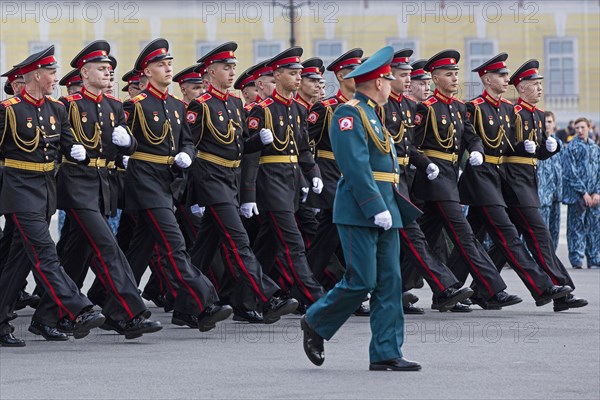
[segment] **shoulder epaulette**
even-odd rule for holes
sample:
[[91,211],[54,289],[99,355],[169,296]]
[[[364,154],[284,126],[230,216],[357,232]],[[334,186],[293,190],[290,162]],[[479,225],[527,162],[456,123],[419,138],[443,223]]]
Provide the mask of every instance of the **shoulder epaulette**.
[[536,111],[540,111],[538,112],[544,113],[544,110],[540,109],[541,108],[536,108]]
[[334,98],[327,99],[322,101],[321,104],[325,107],[330,107],[330,106],[338,104],[338,102],[337,98],[333,97]]
[[360,100],[356,99],[352,99],[345,103],[345,104],[349,106],[354,107],[360,103]]
[[453,98],[453,100],[458,102],[462,104],[465,104],[463,101],[457,98]]
[[105,98],[106,97],[110,99],[115,100],[121,103],[122,103],[122,100],[109,94],[105,94]]
[[230,91],[229,96],[242,100],[241,99],[238,95],[234,94],[236,93],[231,93]]
[[211,98],[212,98],[212,95],[209,93],[204,93],[196,98],[195,101],[202,103],[206,101]]
[[437,99],[433,96],[432,96],[429,98],[422,102],[426,106],[430,106],[436,103],[437,101]]
[[83,98],[81,94],[79,93],[74,93],[76,94],[69,95],[64,97],[64,99],[68,102],[80,100]]
[[272,104],[273,104],[274,100],[273,99],[269,97],[270,98],[265,99],[258,104],[261,108],[265,108]]
[[176,100],[177,100],[187,106],[185,102],[180,98],[175,95],[171,94],[170,95]]
[[244,106],[244,110],[249,111],[254,107],[255,103],[256,102],[251,102],[253,103],[249,103]]
[[470,101],[471,103],[475,105],[479,105],[483,103],[485,101],[483,97],[478,97]]
[[416,103],[418,101],[409,95],[405,94],[404,94],[403,97],[407,99]]
[[515,113],[519,113],[522,109],[522,106],[521,106],[517,104],[514,107],[514,111]]
[[512,105],[514,104],[510,101],[504,98],[501,98],[501,101],[510,105]]
[[1,103],[0,103],[4,108],[11,106],[20,102],[21,101],[20,98],[15,96],[6,100]]
[[131,103],[136,103],[143,100],[147,98],[147,95],[145,93],[141,93],[139,94],[131,99],[130,98]]
[[58,103],[64,106],[64,104],[59,100],[51,96],[46,96],[46,98],[53,102]]

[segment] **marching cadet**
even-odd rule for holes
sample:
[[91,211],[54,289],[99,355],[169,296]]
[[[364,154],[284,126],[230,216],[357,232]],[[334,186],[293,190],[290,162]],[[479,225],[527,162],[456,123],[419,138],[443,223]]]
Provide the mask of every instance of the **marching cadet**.
[[[92,269],[106,287],[107,297],[103,305],[103,312],[106,316],[105,327],[124,335],[128,340],[163,329],[160,323],[147,319],[149,313],[139,293],[130,267],[106,219],[111,213],[111,197],[107,164],[114,161],[117,152],[128,155],[135,151],[137,144],[126,127],[121,101],[101,91],[107,87],[110,76],[110,45],[105,40],[96,40],[85,47],[71,62],[71,67],[79,69],[83,82],[81,92],[65,97],[68,117],[80,149],[71,154],[75,161],[64,158],[57,176],[58,207],[68,213],[57,250],[63,267],[72,279],[81,287],[91,258],[83,255],[90,254],[94,259],[91,264],[97,267]],[[48,340],[57,340],[58,336],[52,335],[49,328],[33,319],[31,324]],[[45,312],[58,313],[55,306],[46,308]]]
[[398,228],[418,217],[420,211],[398,192],[397,185],[399,180],[396,153],[389,134],[382,123],[377,109],[387,102],[391,91],[390,80],[394,80],[390,68],[393,52],[392,46],[387,46],[376,53],[366,62],[347,75],[347,79],[355,78],[357,92],[353,99],[337,107],[331,122],[330,136],[334,154],[342,175],[339,183],[333,212],[347,263],[347,272],[339,283],[323,297],[310,307],[301,320],[304,350],[310,361],[319,367],[325,360],[323,339],[330,340],[338,330],[362,302],[367,293],[371,293],[371,326],[372,336],[369,350],[370,370],[414,371],[422,369],[418,363],[404,359],[401,350],[404,338],[404,318],[402,310],[402,286],[399,261],[400,255]]
[[254,66],[248,69],[242,73],[234,83],[234,89],[241,91],[245,104],[249,104],[255,101],[257,96],[258,90],[255,84],[255,78],[253,74],[253,69],[256,67]]
[[182,94],[182,100],[187,106],[196,98],[203,93],[203,79],[199,72],[204,66],[201,64],[197,64],[184,69],[179,72],[173,77],[173,81],[178,83]]
[[303,68],[301,74],[301,83],[296,95],[296,100],[305,107],[308,112],[314,103],[318,101],[321,89],[320,84],[320,80],[322,79],[321,70],[323,66],[323,61],[317,57],[313,57],[302,62]]
[[251,248],[249,239],[241,220],[239,210],[239,188],[241,172],[240,165],[243,154],[259,152],[266,146],[273,142],[273,133],[268,129],[263,128],[255,137],[248,137],[241,99],[228,93],[234,82],[236,60],[234,52],[237,48],[236,42],[227,42],[210,51],[198,61],[206,66],[210,82],[207,92],[190,103],[186,113],[186,119],[189,124],[197,151],[193,169],[193,201],[206,208],[200,231],[208,233],[199,238],[201,242],[198,256],[201,261],[198,266],[203,270],[207,270],[219,248],[219,241],[226,249],[226,253],[230,255],[230,263],[235,267],[235,275],[251,288],[263,304],[263,322],[269,324],[278,321],[282,315],[293,312],[299,304],[295,299],[283,299],[279,297],[280,289],[268,276],[263,274],[262,268]]
[[587,118],[578,118],[575,122],[575,129],[577,136],[569,143],[563,156],[564,172],[564,184],[563,201],[568,205],[567,222],[567,232],[569,260],[574,268],[582,268],[584,255],[587,259],[588,268],[600,268],[600,147],[588,136],[591,124]]
[[[56,183],[54,175],[59,147],[68,160],[75,162],[74,154],[81,153],[83,147],[75,141],[64,106],[56,100],[48,96],[54,89],[58,81],[56,77],[57,62],[54,56],[54,45],[30,56],[16,67],[24,78],[25,86],[18,95],[0,104],[0,126],[4,127],[0,139],[0,151],[5,158],[3,189],[0,194],[0,213],[13,220],[15,227],[13,241],[6,265],[0,279],[0,346],[23,347],[26,342],[13,336],[9,324],[17,294],[30,270],[14,262],[20,252],[25,252],[31,263],[36,281],[45,288],[43,297],[49,297],[68,318],[74,321],[73,335],[77,339],[87,336],[90,330],[104,324],[105,318],[100,312],[93,310],[91,302],[79,292],[77,287],[64,271],[59,262],[55,246],[48,229],[49,220],[56,210]],[[37,309],[32,319],[50,327],[57,322],[49,313],[37,314]],[[38,321],[37,316],[48,317]]]
[[[537,184],[536,164],[538,159],[547,159],[561,150],[555,138],[546,136],[544,120],[544,112],[536,107],[542,95],[543,90],[542,83],[543,76],[539,75],[539,61],[529,60],[516,70],[508,82],[517,89],[520,98],[514,106],[515,118],[515,125],[512,131],[511,144],[504,160],[508,184],[504,194],[510,218],[524,238],[533,257],[549,276],[554,284],[576,288],[568,272],[556,254],[548,229],[539,211],[540,205]],[[561,311],[571,308],[583,307],[588,304],[586,300],[570,295],[554,300],[554,311]],[[504,265],[504,261],[499,261],[498,248],[493,256],[497,266]]]
[[[430,181],[436,179],[439,172],[438,166],[425,156],[418,152],[412,143],[416,102],[403,93],[408,90],[410,83],[410,75],[412,68],[409,61],[413,51],[409,49],[403,49],[394,53],[391,63],[391,73],[395,79],[391,83],[391,92],[387,102],[381,109],[381,118],[393,141],[397,156],[399,180],[397,189],[405,198],[409,198],[409,193],[413,178],[409,165],[411,164],[425,173]],[[403,275],[412,276],[411,270],[424,277],[427,281],[434,294],[432,308],[437,309],[442,312],[452,309],[457,303],[471,296],[474,292],[468,288],[459,289],[460,283],[446,265],[440,262],[432,253],[418,224],[414,221],[409,223],[405,223],[399,231],[401,248],[404,255],[401,262]],[[409,303],[403,306],[406,313],[417,314],[422,314],[423,310]],[[465,311],[469,309],[459,305],[457,311]]]
[[[332,151],[329,133],[332,116],[337,107],[351,99],[355,92],[354,79],[344,79],[351,72],[360,65],[363,49],[355,48],[345,53],[328,65],[326,69],[334,73],[339,84],[339,89],[335,96],[314,104],[307,118],[307,123],[310,140],[314,141],[316,149],[316,160],[323,178],[323,190],[320,194],[310,193],[306,204],[321,211],[317,214],[318,228],[312,246],[307,256],[310,265],[316,279],[326,288],[331,288],[340,280],[344,272],[342,268],[337,268],[331,272],[327,265],[338,265],[345,262],[334,255],[340,247],[339,237],[333,221],[333,207],[337,184],[341,174]],[[333,258],[334,262],[330,263]]]
[[68,95],[72,95],[79,92],[83,86],[83,82],[80,73],[79,69],[73,69],[60,80],[59,83],[60,86],[66,86]]
[[[270,130],[273,135],[273,142],[251,157],[249,169],[253,170],[252,165],[258,164],[257,174],[248,177],[252,180],[244,186],[251,187],[255,184],[257,203],[243,204],[240,209],[243,215],[248,218],[258,214],[260,208],[263,221],[254,246],[255,253],[261,265],[268,269],[274,264],[278,249],[285,255],[284,261],[289,269],[303,304],[310,305],[324,294],[322,286],[314,279],[306,258],[304,242],[296,222],[294,214],[298,210],[302,173],[307,177],[314,193],[320,193],[323,187],[319,170],[310,151],[307,132],[301,119],[302,111],[299,104],[293,98],[293,92],[300,86],[302,65],[300,59],[302,48],[294,47],[284,51],[271,59],[269,64],[272,68],[276,86],[271,96],[262,101],[251,110],[247,121],[247,125],[251,136],[260,135],[264,128]],[[278,268],[281,275],[286,273],[283,268]]]
[[128,93],[130,99],[136,96],[143,90],[140,86],[140,72],[133,70],[126,72],[122,79],[126,84],[121,91]]
[[410,83],[410,87],[408,93],[414,98],[416,102],[422,102],[429,98],[431,94],[431,75],[423,69],[424,65],[427,63],[427,59],[421,59],[416,61],[411,64],[412,69],[410,75],[411,80]]
[[[573,289],[568,286],[555,286],[549,277],[532,259],[519,234],[509,217],[503,195],[503,187],[512,187],[513,183],[506,180],[503,164],[507,150],[510,146],[507,132],[514,128],[515,118],[512,103],[502,98],[508,87],[508,75],[510,71],[506,68],[507,53],[500,53],[471,71],[477,72],[485,89],[481,95],[467,103],[467,117],[475,132],[482,139],[484,163],[480,165],[467,164],[459,182],[459,189],[461,204],[470,205],[467,219],[476,234],[488,233],[496,246],[527,287],[536,302],[536,306],[541,306],[555,299],[567,296]],[[464,283],[469,272],[466,267],[463,274],[457,273]]]
[[445,50],[430,58],[424,67],[425,71],[431,72],[436,89],[433,96],[418,105],[414,119],[415,126],[414,143],[420,151],[438,166],[439,176],[431,181],[426,173],[417,169],[413,186],[413,191],[416,197],[424,201],[423,209],[424,213],[419,222],[430,246],[435,246],[445,227],[462,260],[467,266],[479,286],[481,299],[478,304],[486,308],[506,307],[523,301],[518,297],[505,292],[506,285],[484,248],[476,238],[465,218],[459,202],[458,181],[458,167],[459,149],[466,148],[470,153],[469,163],[474,166],[480,166],[483,161],[483,148],[481,140],[475,133],[467,117],[465,104],[453,96],[458,88],[458,64],[461,55],[456,50]]
[[[168,266],[168,278],[177,291],[172,322],[197,327],[201,332],[215,328],[216,323],[229,317],[232,311],[230,306],[217,306],[218,297],[213,285],[199,270],[192,265],[185,249],[185,242],[177,223],[173,208],[175,199],[179,199],[185,184],[181,179],[181,171],[190,167],[195,154],[188,124],[185,118],[185,104],[168,93],[168,87],[172,82],[172,56],[168,53],[169,44],[164,38],[152,40],[142,51],[135,62],[135,70],[142,71],[148,80],[148,86],[125,106],[127,123],[138,143],[138,148],[129,158],[125,178],[125,211],[138,211],[138,221],[132,241],[150,232]],[[133,254],[132,269],[145,269],[148,263],[148,254]]]
[[103,94],[106,94],[114,97],[114,92],[115,80],[114,76],[116,67],[117,67],[117,62],[116,58],[111,55],[108,56],[109,60],[109,72],[110,76],[108,84],[102,91]]

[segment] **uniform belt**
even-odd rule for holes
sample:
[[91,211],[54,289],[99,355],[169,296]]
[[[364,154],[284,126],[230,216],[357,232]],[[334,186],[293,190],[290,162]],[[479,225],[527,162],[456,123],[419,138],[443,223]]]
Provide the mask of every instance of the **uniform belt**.
[[55,168],[55,162],[42,163],[30,162],[11,159],[5,159],[4,163],[5,167],[10,168],[25,170],[39,172],[44,172],[53,171]]
[[321,150],[317,150],[317,157],[319,158],[323,158],[333,160],[335,160],[335,157],[333,152],[331,151]]
[[406,157],[398,158],[398,165],[401,166],[405,166],[409,164],[409,157],[405,156]]
[[485,155],[485,162],[496,165],[499,165],[504,163],[506,159],[506,157],[502,156],[497,156]]
[[458,154],[454,153],[445,153],[440,151],[428,149],[424,149],[426,150],[423,150],[423,154],[427,156],[452,162],[455,165],[458,161]]
[[106,166],[109,169],[116,169],[116,166],[114,161],[111,161],[107,163]]
[[395,183],[398,184],[400,180],[400,176],[396,173],[384,172],[373,171],[373,176],[376,181],[385,182]]
[[90,158],[89,163],[86,165],[73,162],[63,157],[62,159],[62,163],[78,165],[90,167],[95,168],[102,168],[107,167],[107,164],[106,159],[102,158]]
[[166,165],[170,165],[174,164],[174,156],[162,156],[148,153],[140,152],[135,152],[129,157],[132,159],[153,163]]
[[259,164],[276,163],[298,163],[298,157],[295,155],[284,156],[278,155],[275,155],[271,156],[264,156],[260,157]]
[[236,168],[240,166],[242,160],[229,160],[206,152],[198,151],[196,156],[201,159],[224,167],[231,168]]
[[509,156],[504,158],[504,163],[523,164],[528,165],[537,166],[538,159],[537,158],[533,158],[518,156]]

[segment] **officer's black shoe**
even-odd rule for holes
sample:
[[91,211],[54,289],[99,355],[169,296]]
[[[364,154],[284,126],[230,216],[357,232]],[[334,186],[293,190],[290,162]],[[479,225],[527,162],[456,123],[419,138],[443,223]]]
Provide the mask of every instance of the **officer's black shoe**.
[[470,299],[473,304],[477,305],[483,309],[486,310],[500,310],[501,308],[500,306],[494,305],[490,305],[488,301],[489,300],[484,300],[483,298],[476,296],[472,296]]
[[375,371],[418,371],[421,369],[421,365],[419,363],[407,360],[402,357],[395,359],[372,363],[371,363],[368,370]]
[[0,347],[25,347],[26,344],[24,340],[15,337],[12,333],[9,333],[4,335],[0,335]]
[[196,315],[184,313],[178,311],[174,311],[172,316],[171,323],[178,326],[187,326],[194,329],[198,328],[198,318]]
[[145,291],[141,293],[142,298],[143,298],[154,303],[157,307],[162,308],[165,306],[165,300],[164,296],[159,293],[154,293],[147,291]]
[[151,320],[144,318],[141,314],[128,321],[123,323],[125,339],[132,339],[140,337],[144,334],[157,332],[161,330],[162,326],[160,322]]
[[73,334],[74,328],[74,321],[71,320],[66,317],[62,317],[64,318],[59,319],[57,323],[56,328],[58,331],[66,334],[70,336],[74,335]]
[[554,300],[554,312],[564,311],[571,308],[578,308],[583,307],[588,305],[588,301],[582,298],[577,297],[572,294],[569,294],[565,297]]
[[32,320],[30,325],[28,331],[36,335],[42,336],[48,341],[68,341],[68,336],[64,333],[59,332],[57,329]]
[[301,328],[303,331],[303,345],[304,351],[307,356],[312,363],[320,367],[324,362],[325,358],[324,351],[324,342],[323,338],[319,335],[310,327],[305,318],[307,318],[304,315],[301,319]]
[[510,294],[504,291],[500,291],[493,296],[488,300],[488,307],[500,307],[500,308],[509,306],[517,304],[522,302],[522,300],[519,296]]
[[73,337],[76,339],[80,339],[86,337],[90,332],[90,330],[101,326],[105,321],[105,316],[99,311],[94,310],[90,307],[80,313],[75,319],[74,324]]
[[567,285],[563,286],[552,286],[544,291],[540,297],[536,301],[536,306],[542,306],[549,303],[551,300],[565,297],[574,290],[571,287]]
[[11,321],[17,318],[18,316],[18,314],[14,312],[9,316],[8,321]]
[[163,308],[165,312],[170,312],[174,310],[174,304],[175,300],[173,296],[169,293],[165,295],[164,295],[162,300],[164,304]]
[[460,302],[460,303],[464,305],[469,306],[473,305],[473,303],[470,298],[468,298],[464,300]]
[[211,330],[216,327],[216,323],[222,321],[226,319],[231,315],[233,311],[231,306],[227,305],[221,306],[214,304],[208,308],[203,311],[198,317],[198,329],[202,332],[206,332]]
[[417,296],[410,292],[403,292],[402,297],[403,304],[404,303],[411,303],[413,304],[419,301],[419,299]]
[[292,298],[288,298],[284,299],[276,296],[272,296],[264,306],[263,313],[263,319],[265,324],[271,324],[276,322],[284,315],[292,313],[298,308],[299,303],[296,299]]
[[355,310],[354,315],[357,316],[366,316],[366,317],[370,316],[370,309],[369,307],[364,305],[365,304],[362,304]]
[[40,299],[39,295],[29,293],[24,290],[19,290],[17,300],[15,306],[15,310],[20,310],[28,306],[33,307],[31,308],[36,308],[39,303]]
[[407,306],[403,306],[403,310],[404,314],[410,314],[417,315],[424,314],[425,312],[423,308],[415,306],[414,304],[410,303],[409,302]]
[[263,316],[258,312],[254,310],[242,311],[244,310],[234,309],[233,314],[233,321],[243,322],[254,323],[260,324],[264,322]]
[[99,328],[106,331],[113,331],[119,334],[123,335],[125,332],[124,326],[124,322],[122,321],[113,320],[113,319],[107,316],[106,315],[105,320],[105,321]]
[[459,289],[448,288],[443,291],[440,295],[435,298],[433,303],[437,305],[437,309],[441,312],[447,311],[453,307],[457,303],[470,297],[474,294],[473,290],[467,287]]
[[306,312],[308,308],[304,303],[299,303],[296,309],[293,313],[299,315],[305,315]]

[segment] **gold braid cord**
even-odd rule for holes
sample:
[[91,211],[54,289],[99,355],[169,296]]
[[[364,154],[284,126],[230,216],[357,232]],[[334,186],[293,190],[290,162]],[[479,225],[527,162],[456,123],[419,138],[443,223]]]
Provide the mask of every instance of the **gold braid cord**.
[[241,125],[232,119],[229,119],[227,133],[223,134],[215,127],[212,121],[210,114],[210,109],[206,103],[202,103],[203,111],[203,130],[205,125],[216,140],[220,143],[224,145],[229,145],[234,141],[235,137],[235,133],[237,128],[241,129]]
[[[293,132],[292,128],[288,125],[285,133],[285,138],[282,140],[279,139],[275,132],[273,124],[272,115],[271,111],[267,108],[264,108],[265,114],[265,128],[269,129],[273,132],[273,136],[274,140],[273,139],[272,145],[274,149],[281,152],[285,150],[290,142],[290,138],[293,136]],[[277,144],[281,145],[278,148]]]
[[333,112],[332,107],[328,106],[324,109],[326,109],[324,118],[324,122],[319,136],[318,140],[315,141],[315,145],[319,144],[323,136],[323,135],[326,125],[329,129],[331,127],[331,123],[333,115]]
[[391,136],[382,124],[384,140],[382,141],[377,135],[373,129],[367,116],[364,110],[360,106],[356,105],[355,107],[358,111],[363,125],[367,134],[367,140],[369,136],[379,151],[383,153],[383,154],[387,154],[391,152]]
[[502,139],[505,133],[503,125],[500,125],[498,132],[496,137],[492,139],[487,136],[485,132],[486,132],[483,124],[482,116],[482,112],[479,106],[475,105],[474,121],[479,130],[482,139],[486,146],[492,149],[498,148],[501,144]]
[[81,122],[81,118],[79,110],[75,101],[70,102],[68,117],[71,122],[76,139],[85,147],[89,149],[95,149],[100,142],[101,138],[101,130],[100,126],[97,121],[94,125],[94,133],[91,138],[86,135],[83,129]]
[[167,133],[171,133],[171,139],[174,143],[173,135],[172,134],[170,120],[167,118],[164,123],[161,135],[157,136],[152,132],[147,123],[142,106],[140,102],[136,102],[134,110],[135,110],[134,115],[132,126],[134,126],[135,122],[136,116],[139,116],[139,120],[144,136],[149,143],[153,145],[159,145],[163,142],[167,135]]
[[[7,107],[6,112],[7,120],[10,125],[12,132],[13,139],[17,147],[21,150],[28,153],[32,153],[38,148],[40,137],[42,133],[39,127],[36,126],[35,135],[33,139],[29,141],[23,140],[18,134],[16,120],[16,116],[14,111],[11,107]],[[5,131],[6,129],[6,121],[5,123]],[[2,142],[4,139],[4,133],[3,136]]]
[[[425,124],[427,128],[430,118],[432,121],[432,127],[436,140],[440,147],[447,149],[452,148],[454,144],[454,127],[453,122],[449,124],[447,136],[445,139],[442,139],[439,133],[437,123],[436,115],[434,110],[432,107],[428,107],[428,113]],[[425,137],[424,135],[423,141],[424,141]],[[422,142],[421,145],[424,143]]]

